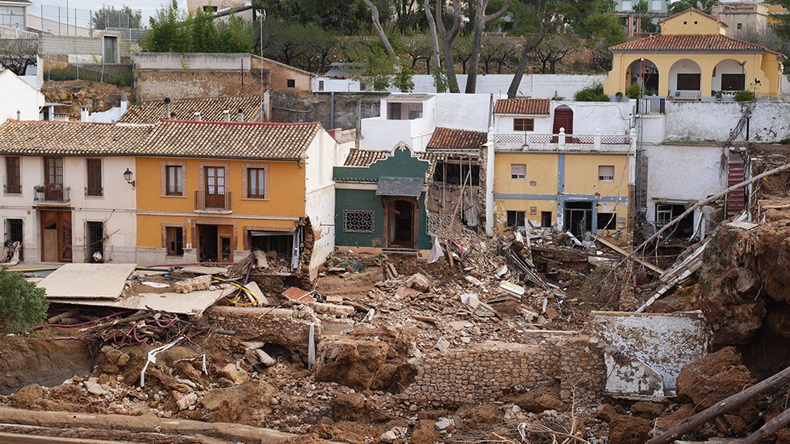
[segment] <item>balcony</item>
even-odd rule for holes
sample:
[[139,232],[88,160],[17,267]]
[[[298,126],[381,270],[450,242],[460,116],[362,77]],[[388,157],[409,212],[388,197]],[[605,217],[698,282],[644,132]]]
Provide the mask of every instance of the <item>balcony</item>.
[[229,192],[222,194],[211,194],[204,191],[195,191],[195,212],[202,212],[229,213],[231,212],[231,193]]
[[70,187],[64,187],[60,185],[55,185],[49,184],[47,185],[39,185],[34,188],[34,199],[38,204],[57,205],[70,204]]
[[618,135],[605,135],[598,133],[592,135],[566,134],[562,132],[558,134],[535,134],[531,133],[517,134],[494,134],[494,140],[497,151],[519,151],[554,152],[626,152],[630,150],[634,134]]
[[3,186],[3,190],[4,194],[21,194],[22,192],[22,188],[21,184],[4,184]]

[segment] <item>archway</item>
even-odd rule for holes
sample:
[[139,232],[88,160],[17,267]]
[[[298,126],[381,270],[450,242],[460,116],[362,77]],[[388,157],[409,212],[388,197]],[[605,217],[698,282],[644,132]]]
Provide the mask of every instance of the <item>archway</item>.
[[561,105],[554,109],[553,126],[553,134],[559,134],[561,129],[564,129],[565,134],[573,134],[573,110],[566,105]]
[[714,69],[712,79],[712,89],[716,91],[741,91],[745,89],[745,61],[741,62],[733,59],[727,59],[718,63]]
[[629,86],[641,84],[642,78],[644,81],[644,88],[646,95],[653,95],[649,93],[657,93],[659,86],[659,71],[656,65],[651,61],[647,59],[639,59],[641,60],[636,60],[630,64],[628,69],[629,75]]
[[697,99],[701,97],[702,74],[700,66],[692,60],[688,59],[681,59],[674,63],[670,69],[669,86],[670,96],[677,99]]

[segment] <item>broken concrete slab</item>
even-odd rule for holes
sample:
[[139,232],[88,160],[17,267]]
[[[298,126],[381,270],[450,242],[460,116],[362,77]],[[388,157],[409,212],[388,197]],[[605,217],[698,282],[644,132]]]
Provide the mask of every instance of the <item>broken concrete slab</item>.
[[253,281],[248,282],[250,283],[245,284],[245,287],[256,297],[259,302],[259,305],[265,306],[270,304],[267,299],[264,295],[257,283]]
[[526,291],[523,287],[508,281],[502,281],[499,286],[500,288],[519,297],[524,295]]
[[[647,372],[638,369],[640,362],[653,370],[663,378],[664,389],[668,392],[675,391],[676,381],[682,367],[705,356],[708,350],[710,334],[701,311],[666,314],[646,314],[626,312],[592,312],[588,332],[601,340],[612,355],[619,358],[611,361],[618,366],[633,367],[633,371],[613,372],[611,368],[609,378],[618,378],[622,375],[641,375],[651,380],[656,379]],[[652,381],[621,381],[618,386],[642,387],[654,385]],[[633,393],[631,397],[640,397],[640,393]],[[617,395],[626,396],[626,392]]]
[[606,393],[614,397],[633,399],[647,399],[660,398],[666,396],[663,377],[657,372],[640,360],[636,359],[628,360],[620,356],[616,358],[607,352],[604,357],[607,368],[607,376],[605,388]]
[[124,289],[126,281],[135,269],[136,264],[97,264],[76,263],[63,265],[36,285],[46,290],[46,296],[51,299],[55,298],[64,299],[80,298],[89,299],[116,299],[120,297]]
[[144,310],[148,309],[186,315],[200,317],[204,311],[223,297],[224,290],[207,290],[193,292],[188,294],[168,293],[146,293],[130,296],[117,300],[95,299],[71,299],[49,298],[52,303],[95,306],[101,306],[137,310]]
[[277,361],[264,351],[261,349],[256,349],[254,351],[261,364],[268,367],[274,365]]

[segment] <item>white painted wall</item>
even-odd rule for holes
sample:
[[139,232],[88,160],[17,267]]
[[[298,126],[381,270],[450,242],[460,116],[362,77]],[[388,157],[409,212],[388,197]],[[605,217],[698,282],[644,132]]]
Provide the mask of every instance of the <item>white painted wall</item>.
[[564,101],[552,101],[552,118],[554,110],[559,106],[564,105],[570,106],[574,113],[574,134],[585,135],[595,134],[596,129],[600,129],[601,133],[605,135],[620,135],[629,133],[631,116],[635,106],[633,102],[586,102]]
[[316,278],[318,269],[334,249],[335,225],[335,188],[332,173],[334,165],[342,165],[345,159],[342,155],[342,151],[338,149],[336,141],[326,132],[321,130],[318,135],[307,150],[305,165],[307,179],[305,201],[306,214],[310,219],[315,236],[309,269],[311,279]]
[[[734,102],[705,102],[689,103],[666,101],[666,111],[665,140],[673,142],[696,141],[710,141],[723,142],[727,139],[731,130],[735,128],[741,116],[741,104]],[[755,102],[750,120],[750,141],[765,143],[775,142],[790,137],[790,121],[787,117],[790,113],[790,103],[782,102]],[[745,140],[745,131],[735,140]]]
[[122,100],[119,107],[114,107],[106,111],[90,113],[87,111],[83,110],[81,114],[81,122],[91,122],[114,123],[128,110],[128,101]]
[[[103,157],[102,162],[102,173],[103,197],[84,196],[87,183],[86,162],[84,157],[65,157],[64,162],[64,187],[70,187],[70,203],[72,222],[73,262],[84,262],[85,228],[85,221],[100,221],[105,223],[105,234],[110,236],[105,242],[105,259],[117,262],[135,262],[134,254],[136,242],[136,217],[134,211],[136,204],[135,190],[124,180],[122,173],[128,168],[134,168],[134,159],[130,157]],[[41,262],[40,241],[40,224],[36,207],[34,187],[44,182],[43,157],[25,156],[21,158],[21,171],[22,193],[18,195],[4,193],[0,199],[0,212],[4,218],[23,218],[25,262]],[[5,183],[5,168],[0,168],[0,182]],[[0,162],[5,166],[5,158],[0,156]]]
[[[556,74],[530,74],[523,77],[516,95],[526,97],[545,98],[562,97],[570,100],[576,92],[597,82],[603,83],[605,75],[578,75]],[[485,94],[506,95],[513,77],[513,74],[489,74],[478,76],[476,94]],[[429,75],[415,75],[413,79],[415,86],[414,92],[425,93],[435,93],[434,78]],[[457,75],[461,91],[464,91],[467,75]]]
[[495,116],[494,127],[496,134],[522,134],[525,132],[520,132],[514,131],[514,119],[519,118],[534,118],[534,131],[526,132],[530,134],[550,134],[552,131],[552,121],[550,115],[527,116],[523,115],[518,116],[499,114]]
[[[679,203],[691,201],[700,201],[711,195],[717,194],[726,188],[726,173],[722,168],[722,147],[713,145],[705,146],[675,145],[645,146],[648,165],[648,186],[647,193],[648,205],[646,217],[649,222],[655,222],[655,205],[658,200],[663,200]],[[695,228],[699,222],[700,212],[696,211],[694,215]]]
[[0,124],[5,122],[8,119],[17,119],[17,111],[21,112],[20,116],[22,120],[39,120],[39,107],[43,106],[45,101],[44,95],[21,78],[9,70],[0,71]]
[[[317,92],[361,92],[361,84],[359,80],[349,78],[347,79],[340,79],[325,77],[315,77],[312,81],[312,91]],[[320,86],[323,82],[323,88]]]
[[493,104],[497,98],[490,94],[458,94],[442,93],[436,95],[434,101],[434,123],[436,127],[443,127],[479,131],[487,131],[490,126],[489,117],[493,109]]
[[[674,94],[677,89],[677,75],[680,74],[692,73],[701,74],[701,70],[698,64],[692,60],[688,59],[681,59],[673,64],[671,68],[670,67],[669,88],[670,92]],[[703,95],[708,95],[709,92],[702,91]]]
[[423,111],[423,118],[408,120],[386,120],[387,98],[381,99],[382,116],[361,120],[361,137],[360,148],[370,150],[390,150],[400,142],[405,142],[410,145],[415,152],[425,151],[426,146],[430,139],[436,126],[434,122],[435,97],[422,101]]

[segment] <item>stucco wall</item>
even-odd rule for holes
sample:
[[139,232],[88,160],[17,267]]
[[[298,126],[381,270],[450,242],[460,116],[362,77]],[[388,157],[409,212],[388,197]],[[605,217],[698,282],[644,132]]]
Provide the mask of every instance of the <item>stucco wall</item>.
[[[525,97],[546,98],[560,97],[571,100],[576,92],[595,83],[603,82],[605,75],[599,75],[539,74],[529,74],[522,77],[517,96]],[[476,94],[483,94],[506,95],[511,82],[513,78],[513,74],[488,74],[477,76]],[[434,78],[429,75],[415,75],[413,79],[415,86],[413,92],[424,93],[435,93]],[[457,75],[461,91],[464,91],[467,75]]]
[[443,93],[435,95],[434,112],[434,125],[437,127],[444,127],[487,132],[490,125],[489,116],[493,109],[493,101],[496,99],[490,94],[466,94],[462,95],[458,94]]
[[306,175],[306,198],[305,207],[306,215],[310,220],[314,234],[314,242],[312,248],[312,255],[309,267],[310,278],[314,279],[317,275],[317,271],[334,248],[335,240],[335,191],[332,176],[333,167],[344,160],[338,157],[337,143],[327,132],[321,131],[306,152],[307,158],[305,163]]
[[0,91],[2,91],[2,100],[0,100],[0,124],[4,123],[7,119],[17,119],[17,111],[20,111],[20,116],[22,120],[39,120],[39,107],[44,105],[45,100],[43,94],[32,87],[26,82],[9,70],[0,72]]
[[[703,141],[713,141],[722,142],[726,140],[742,115],[742,106],[753,106],[752,112],[749,124],[749,141],[769,143],[778,141],[790,137],[790,121],[787,117],[790,113],[790,103],[764,102],[758,102],[748,105],[743,105],[737,102],[720,102],[680,103],[667,101],[666,108],[665,140],[674,142]],[[745,131],[735,140],[745,140]]]

